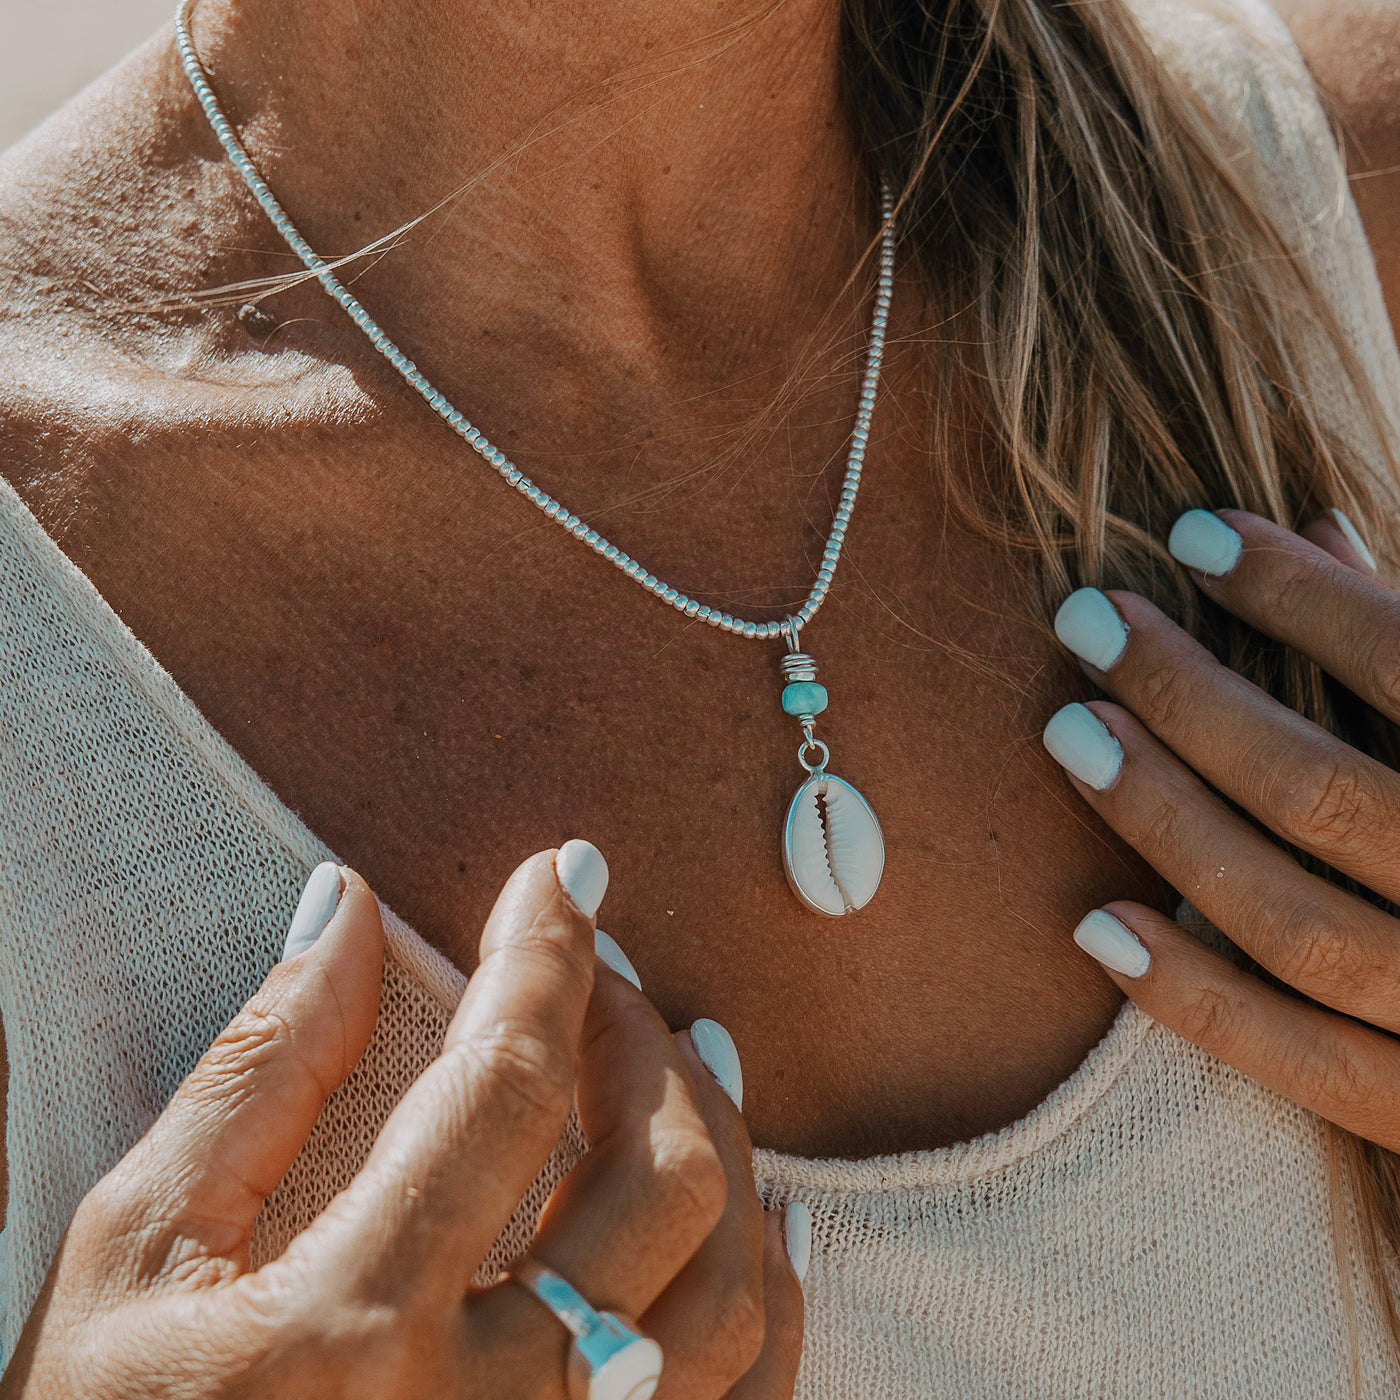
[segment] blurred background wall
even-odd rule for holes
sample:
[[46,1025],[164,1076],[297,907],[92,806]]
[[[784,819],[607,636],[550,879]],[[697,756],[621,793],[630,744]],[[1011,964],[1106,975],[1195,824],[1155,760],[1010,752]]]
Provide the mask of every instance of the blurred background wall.
[[0,150],[8,146],[173,17],[176,0],[0,0]]

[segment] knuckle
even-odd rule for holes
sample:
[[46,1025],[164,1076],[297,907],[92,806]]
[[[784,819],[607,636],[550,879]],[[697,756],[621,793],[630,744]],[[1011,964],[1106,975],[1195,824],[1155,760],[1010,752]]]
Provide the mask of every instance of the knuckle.
[[762,1297],[750,1287],[733,1290],[724,1300],[713,1322],[710,1336],[711,1352],[711,1369],[723,1376],[732,1384],[750,1370],[763,1350],[767,1331],[767,1322]]
[[1302,842],[1323,845],[1330,849],[1353,850],[1364,844],[1370,833],[1369,814],[1375,810],[1375,795],[1371,783],[1356,764],[1344,760],[1318,766],[1307,766],[1301,773],[1290,775],[1287,788],[1279,797],[1282,820]]
[[1176,728],[1190,706],[1194,687],[1189,672],[1176,661],[1161,661],[1150,665],[1143,673],[1139,681],[1133,707],[1141,720],[1154,730],[1170,731]]
[[719,1154],[707,1134],[700,1130],[675,1130],[653,1146],[651,1166],[659,1194],[670,1217],[698,1239],[706,1238],[720,1221],[727,1200],[728,1182]]
[[1269,938],[1276,950],[1273,963],[1278,975],[1292,986],[1305,991],[1323,986],[1336,986],[1345,976],[1350,963],[1350,938],[1321,910],[1310,903],[1291,903],[1275,919]]
[[561,978],[573,988],[586,994],[592,984],[594,956],[592,939],[583,940],[572,918],[559,918],[555,906],[536,913],[527,928],[516,935],[509,947],[511,958],[524,964],[537,964],[542,975]]
[[1267,591],[1269,595],[1269,612],[1282,622],[1291,623],[1307,616],[1315,609],[1319,588],[1325,584],[1325,576],[1317,561],[1310,555],[1285,551],[1273,551],[1268,557]]
[[1230,1050],[1236,1044],[1241,1031],[1243,1016],[1239,1002],[1218,988],[1208,986],[1197,989],[1184,1008],[1181,1032],[1187,1039],[1226,1059],[1230,1059]]
[[1367,1115],[1375,1104],[1376,1088],[1358,1056],[1345,1040],[1335,1040],[1321,1045],[1315,1037],[1301,1046],[1288,1070],[1298,1096],[1305,1104],[1313,1105],[1326,1116],[1340,1115],[1350,1118]]
[[235,1090],[256,1069],[292,1046],[293,1035],[290,1023],[272,1007],[254,1001],[241,1010],[218,1037],[196,1066],[188,1082],[190,1089],[199,1094],[220,1097]]
[[133,1184],[120,1165],[96,1183],[82,1199],[74,1213],[68,1231],[70,1242],[104,1242],[123,1236],[131,1229],[136,1213],[133,1207],[134,1193],[131,1188]]
[[316,1395],[363,1394],[360,1388],[346,1385],[350,1376],[412,1374],[413,1358],[433,1354],[430,1348],[442,1341],[429,1333],[425,1318],[384,1301],[352,1297],[301,1276],[296,1281],[309,1286],[293,1290],[281,1276],[266,1277],[268,1270],[245,1276],[225,1312],[226,1325],[254,1341],[260,1359],[253,1375],[275,1381],[277,1393]]
[[1140,843],[1146,846],[1149,853],[1173,852],[1180,849],[1183,845],[1182,814],[1177,804],[1169,797],[1163,797],[1156,800],[1142,818],[1137,832],[1128,834],[1136,837],[1134,844]]
[[573,1055],[544,1032],[525,1024],[499,1024],[461,1049],[473,1066],[484,1078],[490,1093],[529,1117],[566,1115],[572,1105],[575,1071]]
[[74,1260],[79,1271],[93,1279],[101,1290],[112,1284],[119,1290],[142,1286],[171,1276],[172,1250],[179,1235],[157,1203],[143,1199],[136,1182],[115,1171],[94,1186],[76,1209],[67,1231],[65,1249]]
[[1348,639],[1355,644],[1354,654],[1359,657],[1359,673],[1369,681],[1373,703],[1392,717],[1400,715],[1400,642],[1390,627],[1370,627],[1356,630],[1361,635],[1354,635]]

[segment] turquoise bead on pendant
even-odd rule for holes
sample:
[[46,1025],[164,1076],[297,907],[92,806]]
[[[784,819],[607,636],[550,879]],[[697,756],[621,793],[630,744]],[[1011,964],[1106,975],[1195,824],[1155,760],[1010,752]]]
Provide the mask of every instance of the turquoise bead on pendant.
[[817,715],[824,711],[828,704],[828,695],[824,686],[814,681],[796,681],[786,685],[782,693],[781,702],[783,710],[791,716]]

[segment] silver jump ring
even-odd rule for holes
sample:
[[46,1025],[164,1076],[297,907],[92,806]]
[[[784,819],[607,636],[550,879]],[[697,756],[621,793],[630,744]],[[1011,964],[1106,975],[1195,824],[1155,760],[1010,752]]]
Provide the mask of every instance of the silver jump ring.
[[[798,755],[798,763],[810,774],[824,771],[829,758],[829,749],[821,740],[810,739],[805,741],[799,746]],[[821,756],[819,761],[815,765],[809,762],[805,755],[809,749],[820,750]]]
[[574,1340],[570,1349],[567,1380],[570,1400],[649,1400],[656,1390],[662,1373],[663,1355],[658,1342],[637,1332],[629,1320],[618,1313],[597,1311],[565,1278],[527,1254],[516,1261],[506,1276],[525,1288],[567,1328]]

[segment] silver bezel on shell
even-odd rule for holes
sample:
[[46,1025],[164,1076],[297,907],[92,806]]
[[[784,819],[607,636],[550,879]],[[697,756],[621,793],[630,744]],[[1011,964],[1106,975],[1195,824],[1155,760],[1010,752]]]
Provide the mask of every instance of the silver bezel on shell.
[[[877,890],[882,879],[885,856],[883,833],[878,818],[867,799],[849,782],[824,771],[817,771],[799,786],[789,805],[784,825],[783,840],[783,858],[785,871],[790,888],[803,905],[820,916],[833,918],[854,912],[868,904]],[[854,797],[868,817],[878,841],[879,865],[869,894],[861,905],[852,905],[838,915],[815,903],[799,884],[794,868],[793,848],[795,819],[800,805],[808,791],[813,788],[820,788],[824,785],[836,784]]]

